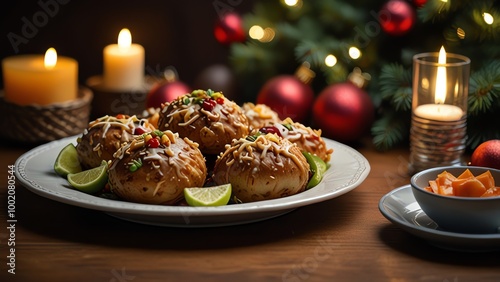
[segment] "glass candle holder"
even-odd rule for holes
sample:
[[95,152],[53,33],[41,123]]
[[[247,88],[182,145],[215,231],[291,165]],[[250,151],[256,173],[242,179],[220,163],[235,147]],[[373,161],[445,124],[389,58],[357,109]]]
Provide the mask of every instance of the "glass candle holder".
[[425,169],[440,166],[462,165],[462,158],[466,145],[466,137],[467,104],[470,69],[470,59],[461,55],[446,53],[442,47],[441,52],[416,54],[413,58],[413,81],[412,114],[410,134],[410,151],[409,172],[412,174]]

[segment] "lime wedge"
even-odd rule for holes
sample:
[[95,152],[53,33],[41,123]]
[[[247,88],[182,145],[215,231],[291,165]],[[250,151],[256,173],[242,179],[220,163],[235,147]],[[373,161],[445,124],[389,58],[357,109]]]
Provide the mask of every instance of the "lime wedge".
[[200,187],[186,188],[184,190],[184,195],[187,203],[191,206],[221,206],[226,205],[229,201],[231,196],[232,190],[231,184],[224,184],[218,186],[210,187],[198,188]]
[[82,171],[82,169],[78,158],[78,154],[75,146],[70,143],[63,148],[59,153],[54,164],[54,169],[57,174],[64,177],[71,173],[77,173]]
[[92,194],[98,192],[104,188],[108,180],[107,168],[108,168],[107,164],[104,161],[100,166],[87,170],[72,174],[68,174],[67,178],[69,183],[76,189],[86,193]]
[[309,189],[319,184],[322,179],[324,174],[326,171],[328,167],[327,163],[317,156],[312,154],[308,152],[303,152],[303,154],[308,162],[310,166],[310,168],[313,174],[306,187],[306,189]]

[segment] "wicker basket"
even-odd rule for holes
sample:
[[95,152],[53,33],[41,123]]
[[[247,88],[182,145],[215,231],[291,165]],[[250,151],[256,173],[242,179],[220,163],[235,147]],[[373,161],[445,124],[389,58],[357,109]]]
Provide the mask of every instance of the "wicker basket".
[[32,105],[22,106],[5,101],[3,91],[0,92],[0,114],[2,117],[0,123],[2,130],[0,130],[0,136],[9,140],[27,144],[39,144],[82,133],[84,129],[88,127],[91,103],[93,96],[92,91],[86,87],[81,87],[78,94],[78,98],[69,102],[59,103],[44,106],[36,105]]

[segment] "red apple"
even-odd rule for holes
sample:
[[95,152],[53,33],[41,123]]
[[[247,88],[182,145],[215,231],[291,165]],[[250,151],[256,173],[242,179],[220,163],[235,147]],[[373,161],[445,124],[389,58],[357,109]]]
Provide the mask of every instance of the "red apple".
[[471,165],[476,166],[487,167],[491,168],[500,169],[500,140],[496,139],[492,139],[494,140],[489,140],[484,142],[477,147],[474,151],[471,157]]
[[160,108],[162,103],[171,102],[178,97],[186,94],[191,92],[191,88],[184,83],[180,81],[175,81],[171,82],[166,82],[160,83],[151,89],[147,96],[146,103],[147,108],[153,107],[154,108]]

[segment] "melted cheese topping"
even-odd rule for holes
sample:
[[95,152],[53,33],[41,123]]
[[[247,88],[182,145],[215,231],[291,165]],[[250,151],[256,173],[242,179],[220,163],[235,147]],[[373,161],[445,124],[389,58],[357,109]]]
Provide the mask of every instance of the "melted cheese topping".
[[248,102],[249,103],[244,103],[242,108],[244,113],[247,117],[251,125],[255,128],[259,128],[265,126],[269,122],[279,122],[281,121],[277,113],[271,109],[271,108],[264,104],[259,104],[255,105],[255,104]]
[[[253,141],[242,138],[233,141],[231,145],[226,145],[226,151],[219,158],[223,158],[232,153],[233,158],[227,158],[226,165],[231,166],[236,161],[254,161],[259,162],[264,158],[265,158],[268,152],[274,153],[275,156],[282,155],[293,160],[296,165],[300,167],[302,164],[296,155],[289,150],[296,145],[287,140],[279,138],[276,134],[268,134],[259,136]],[[279,158],[275,158],[277,166],[283,166],[283,164]]]
[[256,105],[252,103],[246,103],[243,105],[243,109],[246,115],[252,118],[271,119],[275,120],[279,120],[278,115],[278,114],[265,104],[258,104]]
[[[133,134],[135,128],[140,127],[147,127],[147,120],[142,120],[138,119],[135,115],[120,119],[116,117],[112,116],[106,116],[99,118],[94,121],[90,122],[89,125],[88,130],[98,127],[102,127],[102,131],[101,136],[105,136],[109,128],[114,127],[121,128],[128,133]],[[128,141],[127,139],[122,141]]]
[[[204,173],[199,164],[197,164],[198,159],[194,158],[192,151],[198,149],[198,144],[186,138],[182,139],[184,142],[180,143],[178,134],[168,130],[163,132],[162,138],[162,142],[159,147],[155,148],[147,147],[142,136],[137,137],[128,144],[120,148],[114,155],[115,160],[110,169],[114,169],[119,161],[123,159],[126,155],[131,155],[135,152],[139,151],[139,155],[143,166],[149,165],[151,167],[147,169],[148,173],[146,177],[148,179],[157,173],[163,177],[164,175],[162,168],[170,167],[174,168],[177,181],[183,179],[187,180],[193,175],[202,175]],[[156,186],[154,195],[162,184],[165,180],[161,180]],[[129,167],[134,163],[130,162],[126,165]]]
[[[321,138],[322,131],[313,129],[305,126],[299,123],[293,122],[290,118],[286,118],[282,123],[277,123],[273,125],[280,131],[283,138],[287,139],[294,143],[299,144],[302,149],[309,152],[321,151],[325,151],[327,155],[333,153],[333,149],[326,148],[325,142]],[[291,130],[284,126],[283,124],[287,124],[291,129]]]
[[[167,123],[164,125],[166,129],[175,120],[182,121],[177,124],[180,126],[189,126],[203,115],[206,116],[209,125],[204,127],[210,131],[209,134],[213,136],[216,135],[213,129],[223,130],[220,132],[228,132],[231,134],[237,134],[239,128],[248,128],[246,121],[246,117],[237,113],[238,106],[233,102],[224,97],[220,97],[225,101],[221,104],[217,103],[210,111],[206,110],[198,103],[194,100],[201,97],[183,96],[172,102],[169,106],[162,109],[162,113],[166,113],[168,109],[170,111],[167,115]],[[206,95],[200,98],[207,98],[210,97]]]
[[[111,154],[120,148],[125,143],[131,141],[134,137],[134,132],[136,128],[141,127],[147,130],[152,130],[155,128],[145,119],[140,119],[135,116],[123,116],[123,118],[119,118],[114,116],[107,116],[107,115],[90,122],[88,128],[84,130],[83,135],[87,135],[91,130],[95,130],[98,134],[93,134],[89,136],[88,141],[92,151],[96,152],[99,157],[103,155],[103,150],[110,150],[109,154]],[[121,132],[115,132],[111,135],[107,134],[110,129],[119,129]]]

